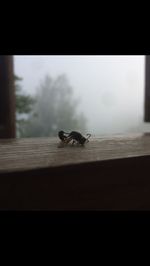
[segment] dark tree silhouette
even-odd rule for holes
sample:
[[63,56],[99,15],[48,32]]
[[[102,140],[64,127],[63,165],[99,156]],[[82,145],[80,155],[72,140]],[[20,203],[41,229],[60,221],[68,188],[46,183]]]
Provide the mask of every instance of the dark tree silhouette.
[[24,94],[21,87],[20,83],[22,80],[22,78],[15,75],[14,77],[15,81],[16,99],[16,120],[17,136],[20,137],[22,136],[23,132],[22,133],[23,127],[26,123],[28,116],[29,112],[30,114],[33,108],[33,104],[35,103],[35,100],[29,95]]

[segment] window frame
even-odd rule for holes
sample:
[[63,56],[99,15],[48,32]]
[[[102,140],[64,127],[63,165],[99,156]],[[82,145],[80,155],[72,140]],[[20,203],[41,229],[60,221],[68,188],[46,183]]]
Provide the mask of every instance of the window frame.
[[[150,182],[148,173],[150,162],[150,155],[145,156],[134,156],[126,158],[94,162],[82,163],[74,165],[70,165],[44,168],[45,169],[37,169],[26,171],[16,171],[8,173],[0,173],[0,209],[23,210],[40,210],[107,210],[131,210],[150,209],[150,198],[149,194],[150,188]],[[4,84],[3,89],[9,92],[5,95],[6,107],[3,111],[7,118],[4,124],[6,126],[5,131],[1,132],[0,138],[8,137],[9,138],[15,138],[15,131],[14,127],[15,121],[15,94],[13,80],[13,56],[3,56],[1,67],[4,66],[4,70],[3,74],[5,78],[1,84]],[[150,103],[150,56],[146,56],[145,103],[145,121],[150,123],[150,106],[148,100]],[[9,111],[7,115],[7,107]]]

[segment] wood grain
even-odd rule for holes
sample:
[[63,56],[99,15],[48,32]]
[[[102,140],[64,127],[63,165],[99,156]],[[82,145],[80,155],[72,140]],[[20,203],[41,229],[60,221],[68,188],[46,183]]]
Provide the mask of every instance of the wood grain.
[[58,148],[59,141],[58,138],[37,138],[2,140],[0,140],[0,172],[10,172],[19,170],[23,170],[36,169],[48,167],[56,167],[60,166],[91,162],[96,162],[106,160],[131,157],[149,155],[150,153],[150,135],[131,135],[129,136],[118,136],[110,138],[94,138],[84,147],[79,147],[77,146],[73,147],[69,145],[63,148]]
[[85,148],[69,146],[61,149],[57,147],[59,142],[57,138],[2,140],[0,142],[0,210],[150,210],[150,180],[149,176],[150,156],[150,137],[148,133],[147,135],[125,136],[118,136],[106,139],[102,138],[93,138]]

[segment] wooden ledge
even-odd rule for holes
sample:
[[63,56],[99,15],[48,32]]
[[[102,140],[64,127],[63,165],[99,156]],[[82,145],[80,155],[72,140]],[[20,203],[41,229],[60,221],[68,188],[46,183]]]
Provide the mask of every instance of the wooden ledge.
[[72,147],[71,145],[63,148],[58,148],[58,144],[59,142],[58,138],[32,138],[22,139],[0,140],[0,173],[32,170],[35,169],[39,169],[71,165],[75,165],[84,163],[97,162],[108,160],[124,158],[136,157],[141,156],[150,155],[150,135],[130,135],[128,136],[115,136],[111,138],[94,138],[84,147]]
[[6,140],[0,140],[0,209],[6,210],[150,210],[150,180],[149,176],[150,158],[150,137],[148,133],[147,135],[118,136],[106,139],[102,138],[94,138],[89,142],[85,148],[77,147],[56,148],[59,142],[57,138],[46,138]]

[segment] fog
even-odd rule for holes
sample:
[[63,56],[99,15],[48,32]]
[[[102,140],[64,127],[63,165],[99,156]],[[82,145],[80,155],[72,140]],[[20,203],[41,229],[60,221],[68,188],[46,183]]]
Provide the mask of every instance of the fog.
[[22,85],[24,91],[29,94],[34,94],[41,80],[47,75],[49,75],[54,78],[62,74],[66,74],[68,78],[69,82],[73,89],[74,94],[74,98],[80,99],[78,110],[83,112],[88,121],[87,126],[87,131],[97,135],[122,134],[129,132],[142,131],[143,121],[144,95],[144,76],[145,56],[15,56],[15,74],[23,78]]

